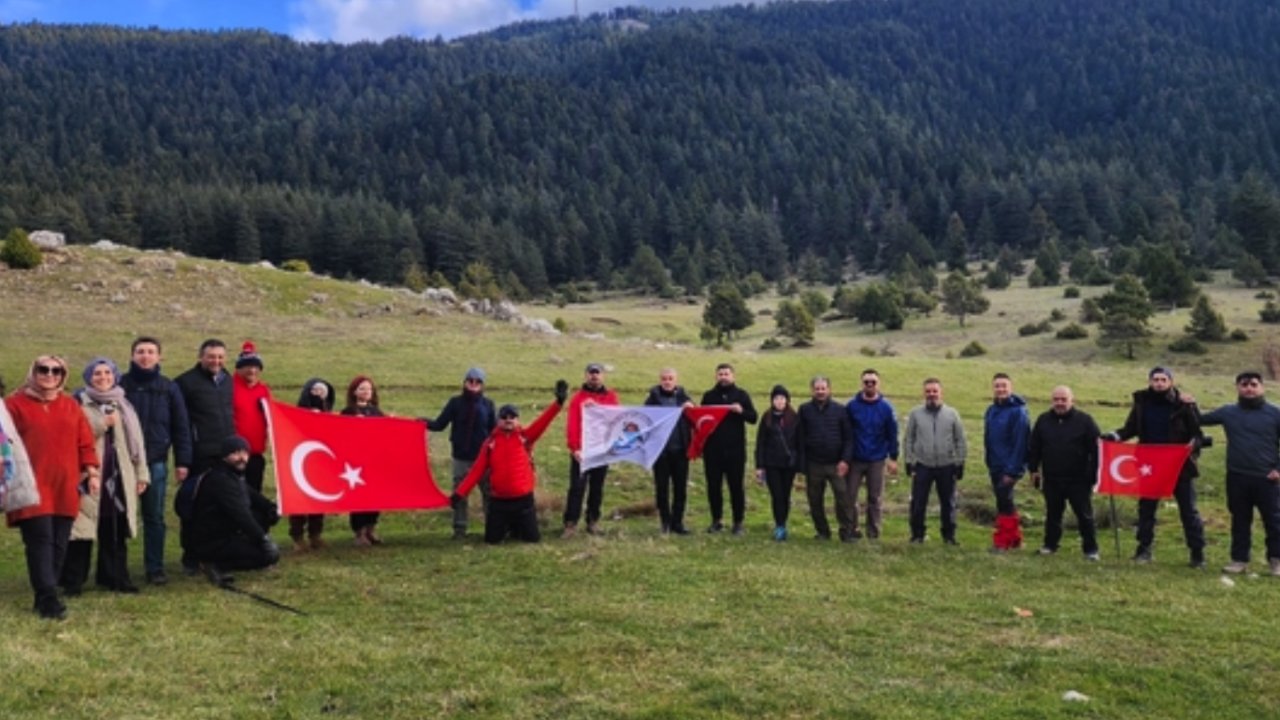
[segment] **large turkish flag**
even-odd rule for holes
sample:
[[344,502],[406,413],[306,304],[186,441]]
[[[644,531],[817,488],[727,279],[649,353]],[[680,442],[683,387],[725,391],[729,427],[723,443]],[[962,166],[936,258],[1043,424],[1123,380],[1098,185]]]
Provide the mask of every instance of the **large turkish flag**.
[[438,489],[430,472],[425,425],[415,420],[334,415],[299,408],[273,401],[266,401],[280,511],[281,515],[343,513],[440,508],[448,505],[448,497]]
[[1191,453],[1192,444],[1133,444],[1109,441],[1100,439],[1097,493],[1104,494],[1134,496],[1147,499],[1158,499],[1172,496],[1181,470]]

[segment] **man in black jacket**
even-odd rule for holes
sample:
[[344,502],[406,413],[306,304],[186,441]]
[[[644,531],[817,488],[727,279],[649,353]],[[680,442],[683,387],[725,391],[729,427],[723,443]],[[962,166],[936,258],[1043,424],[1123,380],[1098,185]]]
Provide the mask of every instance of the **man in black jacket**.
[[[1133,393],[1133,404],[1124,425],[1108,438],[1121,441],[1136,437],[1139,443],[1185,444],[1195,442],[1192,454],[1182,467],[1174,491],[1187,546],[1190,552],[1190,566],[1197,569],[1205,567],[1204,551],[1205,541],[1203,526],[1197,507],[1194,480],[1198,475],[1197,459],[1201,437],[1199,411],[1194,402],[1189,402],[1173,384],[1171,370],[1158,366],[1149,371],[1149,387]],[[1160,499],[1139,499],[1139,516],[1137,532],[1138,545],[1133,560],[1140,563],[1151,563],[1156,515]]]
[[[679,535],[689,535],[683,520],[686,504],[689,463],[687,454],[690,432],[688,424],[683,417],[678,422],[653,467],[655,490],[655,500],[659,514],[662,534],[673,533]],[[678,382],[675,368],[663,368],[659,374],[659,384],[652,387],[644,403],[648,406],[681,407],[693,406],[692,399]]]
[[817,540],[830,540],[831,533],[825,512],[825,487],[831,485],[841,540],[851,541],[855,518],[853,508],[846,493],[847,486],[844,479],[847,475],[853,452],[853,431],[849,415],[842,404],[832,402],[829,378],[816,375],[810,382],[812,399],[798,407],[800,464],[799,468],[806,478],[806,491]]
[[174,379],[183,396],[189,418],[193,450],[191,474],[196,474],[215,465],[219,460],[223,440],[235,435],[232,405],[232,377],[225,371],[226,345],[219,339],[207,339],[200,346],[198,364]]
[[161,345],[157,339],[143,336],[132,343],[130,369],[121,378],[120,383],[130,404],[134,407],[142,430],[151,482],[140,498],[143,532],[145,573],[148,583],[161,586],[168,581],[164,570],[165,520],[165,501],[167,478],[167,458],[171,447],[174,455],[174,476],[178,483],[184,482],[192,463],[192,447],[189,422],[185,401],[177,384],[160,373]]
[[251,570],[266,567],[279,561],[280,552],[267,530],[279,520],[274,504],[248,485],[244,475],[249,459],[249,447],[247,441],[237,435],[223,440],[221,447],[222,456],[214,467],[190,481],[198,483],[194,488],[188,532],[184,540],[186,552],[193,561],[198,563],[213,583],[222,584],[229,581],[224,572],[231,570]]
[[[471,367],[465,374],[461,393],[450,398],[436,419],[424,419],[432,432],[441,432],[450,427],[453,491],[457,490],[470,471],[484,442],[497,426],[497,417],[493,401],[484,395],[485,373],[481,368]],[[468,507],[465,500],[453,503],[453,538],[460,539],[465,538],[468,525]],[[479,482],[482,498],[482,512],[487,516],[490,498],[489,479],[487,473]]]
[[1060,385],[1052,391],[1052,409],[1040,415],[1033,426],[1029,440],[1028,465],[1034,486],[1042,490],[1045,498],[1046,510],[1044,543],[1039,552],[1043,556],[1056,553],[1062,533],[1062,520],[1066,503],[1070,504],[1078,525],[1086,560],[1097,561],[1099,557],[1091,500],[1092,491],[1097,475],[1097,442],[1101,432],[1090,415],[1073,407],[1074,399],[1070,388]]
[[735,535],[744,534],[745,501],[746,423],[755,424],[758,416],[748,393],[736,386],[733,366],[722,362],[716,369],[716,386],[704,393],[701,404],[705,406],[729,406],[730,411],[706,441],[703,454],[708,496],[712,522],[707,532],[718,533],[723,530],[723,486],[727,483],[729,489],[733,524],[732,530]]

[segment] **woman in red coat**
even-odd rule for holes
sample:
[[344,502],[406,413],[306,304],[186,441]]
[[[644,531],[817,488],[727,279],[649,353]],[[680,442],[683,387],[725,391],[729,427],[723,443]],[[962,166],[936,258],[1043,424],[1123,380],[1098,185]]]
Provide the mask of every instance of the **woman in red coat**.
[[66,553],[72,525],[80,506],[81,479],[85,478],[88,493],[97,495],[99,487],[99,464],[91,429],[78,403],[63,391],[67,376],[67,364],[59,356],[41,355],[32,365],[22,386],[4,400],[28,452],[40,497],[40,503],[7,514],[8,525],[19,527],[23,538],[30,581],[35,594],[35,611],[44,619],[63,619],[67,608],[58,597],[56,585]]

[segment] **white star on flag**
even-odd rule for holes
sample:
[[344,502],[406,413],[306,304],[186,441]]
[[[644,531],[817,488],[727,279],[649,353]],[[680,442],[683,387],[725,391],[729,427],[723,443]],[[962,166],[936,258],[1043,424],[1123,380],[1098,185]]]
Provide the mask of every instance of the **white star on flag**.
[[1148,464],[1143,464],[1139,469],[1140,474],[1145,477],[1153,474],[1152,466]]
[[351,490],[353,490],[359,485],[366,484],[360,474],[363,468],[356,468],[344,462],[344,472],[339,476],[343,479],[348,482]]

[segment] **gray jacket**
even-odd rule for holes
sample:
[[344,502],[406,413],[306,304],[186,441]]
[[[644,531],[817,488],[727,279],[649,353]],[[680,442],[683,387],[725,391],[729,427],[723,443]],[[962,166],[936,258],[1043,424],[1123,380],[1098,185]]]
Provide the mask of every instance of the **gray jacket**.
[[963,466],[967,455],[967,444],[963,424],[957,412],[951,407],[944,404],[934,412],[923,405],[917,406],[909,412],[903,444],[905,462],[909,464],[921,464],[928,467],[942,467],[950,465]]

